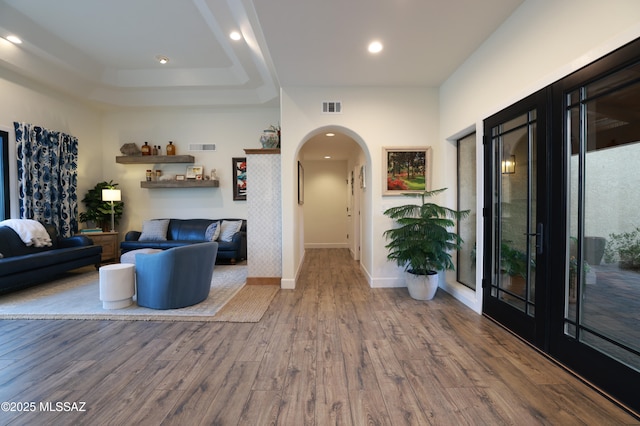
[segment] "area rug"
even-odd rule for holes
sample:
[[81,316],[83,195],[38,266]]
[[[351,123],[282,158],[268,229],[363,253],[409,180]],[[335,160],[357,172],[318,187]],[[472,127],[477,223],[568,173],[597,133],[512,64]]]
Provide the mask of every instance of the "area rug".
[[[17,292],[0,296],[0,319],[73,319],[96,320],[135,320],[158,321],[214,321],[237,322],[258,322],[265,312],[278,289],[271,285],[272,294],[251,294],[254,286],[246,291],[241,292],[246,282],[246,265],[216,265],[212,279],[210,294],[206,300],[196,305],[180,309],[158,310],[141,307],[134,304],[124,309],[110,310],[103,309],[99,296],[99,276],[97,271],[72,272],[52,282]],[[236,313],[226,309],[218,317],[217,313],[228,303],[233,300],[237,294],[240,300],[232,302]]]

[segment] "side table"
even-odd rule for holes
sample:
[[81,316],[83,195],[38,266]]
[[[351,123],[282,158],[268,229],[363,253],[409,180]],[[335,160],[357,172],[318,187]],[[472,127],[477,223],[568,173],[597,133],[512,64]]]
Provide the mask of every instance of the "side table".
[[101,262],[117,261],[118,257],[118,232],[92,232],[88,233],[83,233],[82,235],[86,236],[92,240],[95,243],[93,244],[102,246],[102,253]]

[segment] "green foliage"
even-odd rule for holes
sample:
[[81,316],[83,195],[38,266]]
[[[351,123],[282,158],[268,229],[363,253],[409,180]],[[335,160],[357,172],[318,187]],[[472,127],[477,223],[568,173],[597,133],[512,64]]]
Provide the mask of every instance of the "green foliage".
[[[92,221],[101,226],[106,223],[110,223],[111,217],[111,206],[110,202],[102,201],[102,189],[117,189],[118,183],[108,182],[104,181],[99,183],[92,189],[90,189],[82,200],[86,207],[86,211],[79,214],[79,222],[85,222]],[[124,203],[120,201],[118,202],[114,202],[114,215],[115,223],[118,224],[118,219],[122,216],[124,208]]]
[[383,214],[396,221],[398,227],[387,230],[383,234],[389,242],[385,247],[389,250],[387,258],[397,263],[397,265],[414,274],[424,275],[440,270],[455,269],[450,252],[454,250],[459,250],[463,241],[457,233],[449,231],[457,221],[466,218],[469,214],[469,210],[458,211],[426,202],[426,198],[434,196],[445,191],[448,188],[414,193],[408,193],[403,195],[422,199],[420,204],[410,204],[389,208]]
[[[502,271],[510,276],[519,276],[526,279],[527,273],[527,254],[508,245],[508,241],[501,241],[501,261],[500,266]],[[532,258],[531,263],[531,267],[536,267]]]
[[615,263],[617,260],[621,269],[640,271],[640,228],[636,227],[633,231],[616,234],[611,232],[606,244],[604,257],[606,263]]

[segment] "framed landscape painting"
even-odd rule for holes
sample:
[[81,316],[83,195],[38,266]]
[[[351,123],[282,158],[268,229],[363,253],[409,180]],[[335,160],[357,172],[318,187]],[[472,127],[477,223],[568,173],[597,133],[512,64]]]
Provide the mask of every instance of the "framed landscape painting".
[[416,192],[422,192],[426,190],[430,190],[430,180],[429,178],[431,170],[431,147],[383,147],[383,171],[386,171],[386,176],[383,177],[383,195],[398,195],[403,193]]

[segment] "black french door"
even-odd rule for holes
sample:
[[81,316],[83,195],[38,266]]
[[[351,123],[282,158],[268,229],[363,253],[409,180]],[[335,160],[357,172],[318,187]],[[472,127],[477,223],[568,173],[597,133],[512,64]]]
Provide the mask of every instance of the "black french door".
[[483,313],[542,350],[626,406],[640,413],[640,213],[640,77],[640,39],[628,45],[492,116],[484,121],[485,167]]
[[640,215],[640,87],[640,39],[560,81],[553,86],[553,104],[557,109],[557,119],[553,134],[558,143],[557,183],[553,188],[554,204],[562,215],[562,221],[558,223],[558,234],[564,237],[558,243],[558,252],[554,259],[553,274],[563,280],[552,288],[550,354],[626,405],[640,413]]
[[485,241],[484,252],[483,309],[484,314],[493,318],[536,346],[544,347],[547,321],[545,317],[547,285],[546,246],[546,234],[548,230],[547,195],[547,91],[541,91],[490,117],[484,122],[485,160]]

